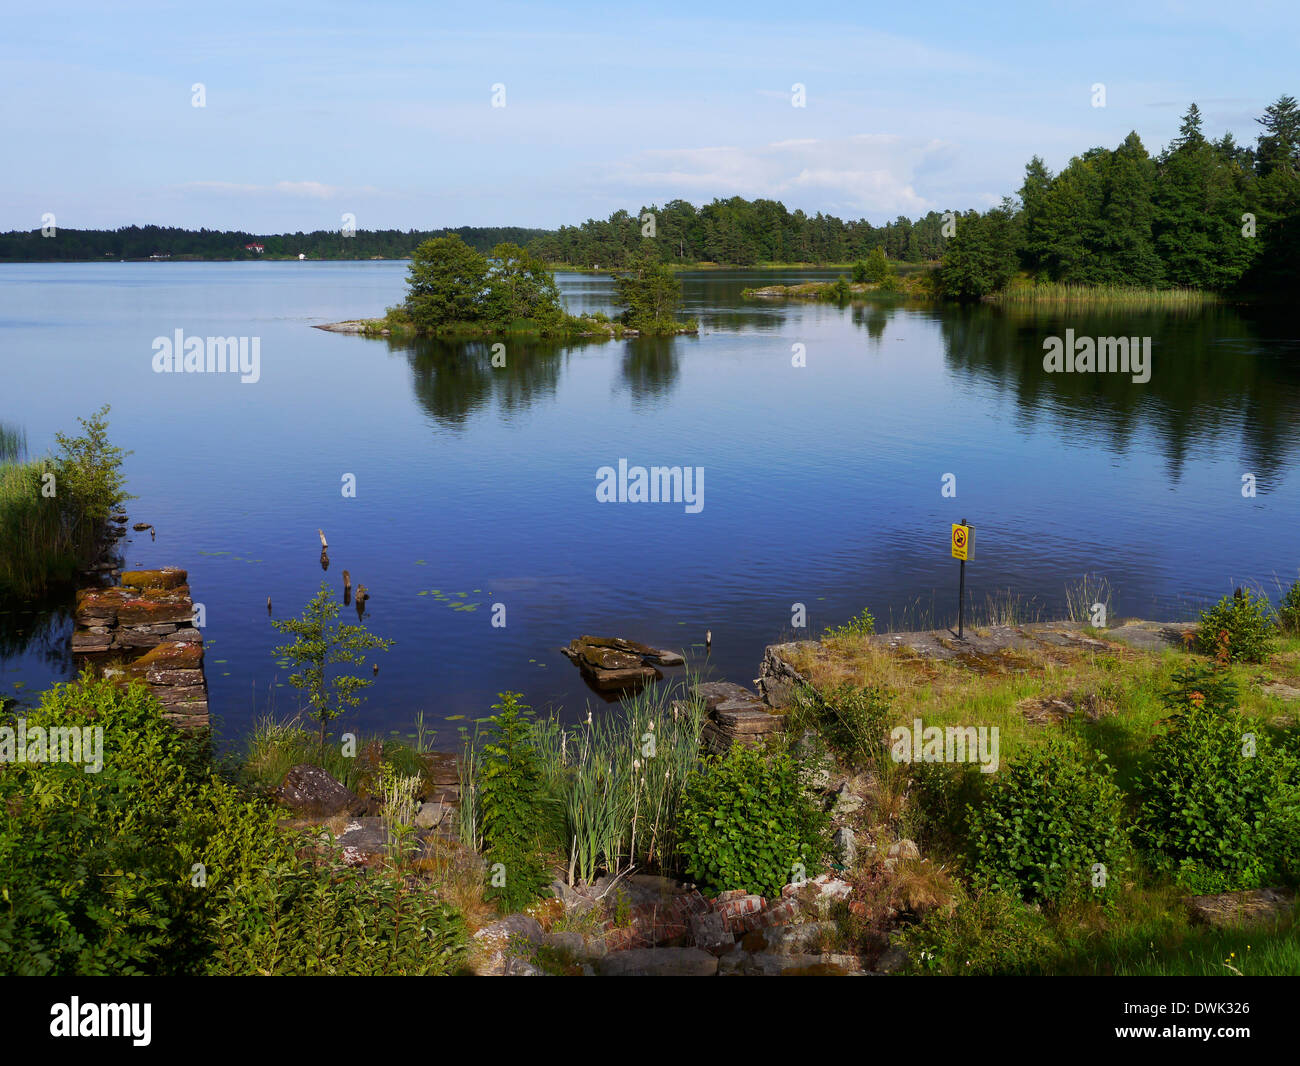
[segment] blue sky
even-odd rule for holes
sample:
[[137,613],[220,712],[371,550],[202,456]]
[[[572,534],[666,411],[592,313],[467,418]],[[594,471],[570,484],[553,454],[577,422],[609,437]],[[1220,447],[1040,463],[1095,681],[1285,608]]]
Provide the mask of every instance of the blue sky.
[[[147,223],[269,232],[338,228],[345,212],[362,228],[511,224],[549,227],[680,197],[696,203],[733,195],[775,197],[789,206],[881,222],[898,214],[988,206],[1018,186],[1025,162],[1038,152],[1054,170],[1091,145],[1113,146],[1134,128],[1153,153],[1172,136],[1189,101],[1199,102],[1210,134],[1254,140],[1256,116],[1282,92],[1300,95],[1300,6],[1243,3],[764,3],[425,3],[28,4],[5,13],[0,48],[0,133],[7,155],[0,190],[0,229],[39,227],[45,211],[73,229]],[[1106,86],[1106,107],[1092,107],[1092,85]],[[806,86],[806,108],[790,104],[794,84]],[[193,84],[205,85],[206,107],[192,107]],[[505,108],[492,107],[493,85],[505,84]]]

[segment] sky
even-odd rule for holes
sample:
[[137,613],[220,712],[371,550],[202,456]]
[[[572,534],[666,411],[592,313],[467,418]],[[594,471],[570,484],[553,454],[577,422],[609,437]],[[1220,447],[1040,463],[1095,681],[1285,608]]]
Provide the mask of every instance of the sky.
[[681,197],[697,204],[737,195],[781,199],[788,207],[881,223],[898,215],[992,206],[1019,186],[1027,159],[1038,153],[1054,171],[1090,146],[1114,146],[1135,129],[1153,154],[1171,139],[1189,102],[1200,105],[1208,134],[1254,142],[1257,115],[1283,92],[1300,96],[1300,5],[1234,2],[853,3],[570,3],[318,2],[303,4],[36,3],[6,0],[0,37],[0,230],[39,228],[48,212],[63,229],[155,224],[268,233],[341,228],[351,215],[360,229],[506,225],[554,227]]

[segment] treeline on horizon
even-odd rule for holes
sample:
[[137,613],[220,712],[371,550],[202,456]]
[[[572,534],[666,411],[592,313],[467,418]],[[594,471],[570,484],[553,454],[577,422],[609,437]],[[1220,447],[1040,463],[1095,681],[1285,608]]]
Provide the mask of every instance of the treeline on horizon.
[[[914,222],[902,216],[884,225],[789,209],[775,200],[718,199],[700,208],[680,199],[552,230],[520,227],[463,227],[434,230],[329,231],[274,235],[143,226],[108,230],[58,230],[56,238],[43,238],[39,230],[0,234],[0,260],[72,260],[172,258],[245,259],[307,256],[314,259],[409,258],[421,242],[454,233],[481,254],[502,243],[518,244],[549,264],[617,270],[641,255],[676,264],[845,263],[862,259],[879,247],[891,261],[943,262],[934,279],[939,293],[956,298],[980,298],[1026,283],[1282,294],[1293,288],[1300,271],[1300,105],[1287,94],[1266,108],[1254,145],[1238,144],[1231,133],[1211,142],[1205,137],[1197,104],[1189,106],[1174,140],[1153,157],[1134,131],[1115,149],[1091,147],[1053,175],[1038,155],[1028,163],[1021,189],[987,212],[929,213]],[[262,254],[244,247],[261,243]]]
[[1287,94],[1269,106],[1257,121],[1261,129],[1253,145],[1238,144],[1230,132],[1214,142],[1206,138],[1198,105],[1191,103],[1172,142],[1153,158],[1134,131],[1114,150],[1097,147],[1075,157],[1055,176],[1037,155],[1028,163],[1019,195],[984,213],[971,211],[959,216],[937,280],[941,293],[960,298],[979,298],[1004,290],[1016,279],[1065,285],[1187,289],[1278,295],[1295,290],[1300,265],[1300,105]]
[[[172,258],[249,260],[263,258],[297,258],[300,253],[314,259],[408,258],[423,241],[453,233],[482,253],[501,243],[526,244],[549,231],[524,227],[466,227],[432,230],[357,230],[347,237],[341,230],[271,235],[261,235],[240,231],[196,230],[148,225],[123,227],[115,230],[81,230],[57,228],[53,237],[43,237],[40,230],[0,233],[0,260],[27,261],[126,259],[137,260],[160,256]],[[263,245],[262,253],[244,247],[250,243]]]
[[[762,262],[841,263],[864,257],[878,246],[892,259],[915,262],[939,260],[943,252],[942,216],[934,211],[914,223],[903,215],[879,228],[864,220],[844,221],[834,216],[791,211],[778,201],[733,199],[716,201],[698,209],[684,200],[642,208],[635,216],[622,209],[607,218],[552,230],[521,227],[462,227],[429,231],[359,230],[347,238],[339,230],[266,236],[244,232],[134,225],[113,230],[58,229],[54,237],[44,238],[39,230],[0,233],[0,260],[24,261],[173,258],[218,259],[296,258],[301,253],[313,259],[408,258],[426,240],[455,233],[477,252],[486,253],[501,243],[519,244],[546,261],[588,268],[626,266],[633,255],[650,251],[659,260],[686,263],[708,262],[744,266]],[[654,215],[655,238],[644,238],[642,218],[648,212]],[[245,248],[246,244],[262,244],[262,253]]]

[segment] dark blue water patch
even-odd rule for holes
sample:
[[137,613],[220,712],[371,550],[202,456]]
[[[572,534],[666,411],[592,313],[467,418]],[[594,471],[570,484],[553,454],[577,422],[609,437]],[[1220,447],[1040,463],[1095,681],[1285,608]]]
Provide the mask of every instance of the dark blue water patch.
[[[1,420],[23,426],[34,455],[104,402],[111,403],[112,438],[129,450],[130,519],[153,523],[158,538],[134,533],[125,550],[128,566],[186,566],[195,598],[206,606],[211,706],[227,736],[238,737],[259,715],[292,711],[296,694],[271,652],[283,640],[268,620],[297,613],[325,579],[342,595],[341,570],[371,591],[366,624],[394,641],[357,721],[366,728],[408,731],[418,710],[454,738],[457,716],[482,716],[507,688],[572,720],[603,706],[558,649],[582,633],[619,635],[690,652],[701,667],[744,684],[755,676],[764,645],[792,634],[793,604],[804,603],[813,634],[869,606],[881,621],[949,623],[956,618],[956,564],[948,555],[949,523],[967,517],[978,531],[967,583],[974,608],[1010,592],[1046,618],[1064,612],[1066,584],[1090,572],[1110,579],[1118,613],[1180,619],[1242,582],[1293,581],[1300,561],[1294,538],[1300,385],[1290,324],[1222,308],[1190,315],[1006,314],[990,308],[774,303],[742,299],[741,289],[834,272],[703,272],[684,276],[685,311],[701,319],[699,336],[570,344],[507,338],[507,367],[494,368],[485,342],[401,344],[322,332],[311,325],[378,314],[403,296],[405,263],[332,263],[0,265]],[[1044,373],[1042,338],[1069,327],[1079,335],[1152,337],[1152,379]],[[151,342],[179,329],[192,336],[258,337],[262,364],[256,385],[230,375],[154,373]],[[597,502],[597,470],[618,463],[704,468],[704,506]],[[0,641],[0,692],[33,691],[69,674],[64,618]],[[571,309],[613,311],[610,279],[577,274],[559,278]],[[319,568],[319,528],[329,537],[330,570]],[[941,496],[943,474],[956,474],[957,498]],[[1257,496],[1241,495],[1242,474],[1257,475]],[[494,603],[506,606],[506,628],[491,626]],[[341,494],[344,474],[356,477],[356,498]],[[807,366],[791,365],[798,344]]]

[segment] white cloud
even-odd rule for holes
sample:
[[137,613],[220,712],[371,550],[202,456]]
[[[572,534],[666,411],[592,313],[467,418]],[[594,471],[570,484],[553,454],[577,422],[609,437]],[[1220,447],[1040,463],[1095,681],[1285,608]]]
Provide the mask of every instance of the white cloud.
[[197,181],[184,183],[179,188],[193,191],[227,193],[235,195],[258,195],[272,193],[301,198],[328,199],[344,193],[342,188],[313,181],[291,181],[283,180],[270,185],[266,185],[217,181]]
[[916,175],[952,168],[956,161],[952,144],[941,140],[866,133],[826,139],[802,138],[749,147],[715,147],[648,151],[617,165],[608,177],[622,188],[642,190],[651,200],[664,201],[679,195],[700,194],[780,199],[798,193],[793,199],[811,209],[875,216],[918,215],[938,206],[917,191]]

